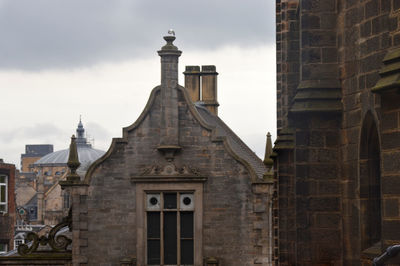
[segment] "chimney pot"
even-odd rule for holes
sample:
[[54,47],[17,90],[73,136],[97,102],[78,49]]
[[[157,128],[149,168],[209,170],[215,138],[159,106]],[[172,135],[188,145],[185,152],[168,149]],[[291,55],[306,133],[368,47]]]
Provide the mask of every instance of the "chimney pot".
[[189,94],[192,101],[195,102],[200,101],[200,67],[198,66],[186,66],[184,74],[185,76],[185,87],[187,90]]
[[219,104],[217,100],[217,77],[218,73],[216,71],[216,67],[213,65],[206,65],[202,66],[201,76],[202,80],[202,100],[204,104],[204,105],[208,110],[216,115],[218,115],[218,108]]
[[215,65],[203,65],[202,68],[202,72],[206,73],[205,72],[209,73],[207,72],[213,73],[217,75],[218,73],[217,74]]

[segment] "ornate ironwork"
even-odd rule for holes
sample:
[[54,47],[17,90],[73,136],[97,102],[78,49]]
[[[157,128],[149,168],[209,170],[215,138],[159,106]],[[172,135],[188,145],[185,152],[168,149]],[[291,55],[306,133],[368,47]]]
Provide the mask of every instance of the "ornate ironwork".
[[384,253],[380,256],[373,259],[373,265],[376,266],[380,266],[385,264],[385,263],[388,259],[396,257],[400,252],[400,245],[395,245],[388,247]]
[[45,236],[40,236],[33,232],[28,232],[25,243],[33,242],[30,246],[27,244],[22,244],[18,246],[18,253],[22,256],[30,254],[35,253],[40,245],[44,246],[48,244],[51,247],[52,251],[61,252],[66,252],[67,248],[73,241],[64,235],[56,235],[64,227],[68,226],[71,231],[72,227],[72,209],[70,209],[68,216],[63,218],[61,222],[51,229],[47,237]]

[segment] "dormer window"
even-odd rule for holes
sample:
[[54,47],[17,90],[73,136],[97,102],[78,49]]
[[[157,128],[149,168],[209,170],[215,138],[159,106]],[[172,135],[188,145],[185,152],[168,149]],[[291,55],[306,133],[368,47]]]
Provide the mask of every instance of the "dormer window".
[[7,182],[8,177],[5,175],[0,175],[0,213],[6,213],[7,211],[7,203],[8,199],[7,194],[8,193],[7,188]]

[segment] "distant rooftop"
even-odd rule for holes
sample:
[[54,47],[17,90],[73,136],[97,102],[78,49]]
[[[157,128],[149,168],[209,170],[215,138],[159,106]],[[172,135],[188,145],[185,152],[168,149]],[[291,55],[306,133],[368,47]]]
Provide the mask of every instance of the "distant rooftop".
[[51,144],[27,144],[29,145],[25,145],[25,154],[21,154],[21,158],[28,157],[42,157],[54,151],[53,145]]
[[[90,143],[89,144],[85,136],[85,130],[80,119],[76,132],[76,137],[77,135],[76,141],[79,160],[81,164],[80,170],[86,170],[90,164],[102,156],[105,152],[101,150],[94,149]],[[53,152],[43,157],[34,163],[35,166],[66,166],[68,160],[69,154],[69,149],[65,149],[59,151]]]

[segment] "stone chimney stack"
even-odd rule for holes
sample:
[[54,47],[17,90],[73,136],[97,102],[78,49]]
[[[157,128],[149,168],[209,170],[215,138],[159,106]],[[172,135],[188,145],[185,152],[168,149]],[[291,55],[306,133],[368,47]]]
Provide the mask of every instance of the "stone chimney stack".
[[185,73],[184,71],[185,79],[185,85],[184,85],[188,92],[193,102],[197,102],[200,101],[200,75],[201,75],[199,66],[186,66]]
[[216,67],[213,65],[204,65],[206,66],[202,66],[201,76],[202,80],[202,89],[201,94],[204,105],[208,110],[216,115],[218,115],[218,108],[219,104],[217,101],[217,77],[218,73],[216,71]]

